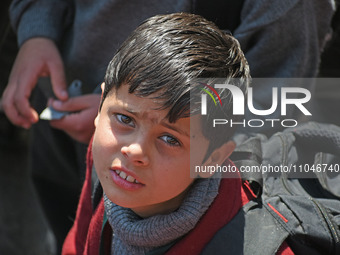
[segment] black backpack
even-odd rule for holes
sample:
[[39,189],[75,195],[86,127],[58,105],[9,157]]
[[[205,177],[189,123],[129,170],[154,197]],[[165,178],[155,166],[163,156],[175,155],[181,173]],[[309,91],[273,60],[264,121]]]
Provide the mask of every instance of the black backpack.
[[[340,254],[340,127],[328,124],[310,122],[294,128],[289,128],[272,136],[268,139],[263,135],[256,135],[250,136],[238,135],[234,138],[240,143],[230,157],[239,168],[254,170],[241,172],[242,178],[249,184],[257,195],[256,199],[246,204],[232,220],[232,221],[220,230],[206,247],[203,254],[275,254],[285,240],[295,254]],[[253,169],[267,169],[265,172],[257,172]],[[308,175],[303,177],[301,172]],[[272,172],[268,171],[270,165]],[[274,173],[275,169],[280,171]]]

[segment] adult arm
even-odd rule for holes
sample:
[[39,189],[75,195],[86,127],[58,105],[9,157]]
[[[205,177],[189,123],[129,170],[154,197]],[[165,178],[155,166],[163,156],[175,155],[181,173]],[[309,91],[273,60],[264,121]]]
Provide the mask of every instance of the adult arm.
[[245,0],[241,15],[241,24],[235,31],[234,35],[239,41],[250,65],[252,77],[316,77],[320,61],[320,55],[330,30],[331,19],[335,9],[335,4],[333,0],[325,0],[321,1],[317,0],[259,0],[255,1],[251,0]]
[[36,37],[44,37],[52,40],[58,44],[61,40],[66,28],[72,23],[74,9],[73,9],[73,0],[14,0],[11,5],[9,11],[11,24],[17,35],[19,47],[28,39]]
[[[245,0],[241,15],[241,22],[238,28],[234,31],[234,35],[239,41],[250,66],[250,71],[253,78],[297,78],[316,77],[317,75],[320,62],[320,56],[326,41],[330,37],[331,27],[331,21],[335,8],[334,0],[325,0],[321,1],[317,0]],[[272,102],[272,87],[279,87],[283,84],[274,84],[273,80],[262,80],[258,83],[253,82],[253,100],[255,109],[270,109]],[[309,81],[300,79],[286,86],[302,87],[312,90],[314,85]],[[302,113],[297,109],[292,109],[286,117],[289,118],[299,119]],[[278,111],[267,117],[271,119],[282,119],[278,106]],[[261,128],[260,132],[267,132],[265,128]],[[253,118],[253,115],[248,113],[248,118]],[[276,131],[272,128],[269,128],[269,132]],[[252,132],[257,131],[252,127]],[[254,116],[258,119],[261,116]]]

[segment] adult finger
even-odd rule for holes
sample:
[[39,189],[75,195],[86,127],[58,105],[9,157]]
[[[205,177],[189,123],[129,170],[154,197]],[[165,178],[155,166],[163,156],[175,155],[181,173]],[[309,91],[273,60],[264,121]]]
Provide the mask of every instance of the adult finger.
[[15,106],[14,101],[14,94],[16,90],[16,86],[12,84],[9,84],[6,88],[2,96],[2,102],[1,100],[2,107],[8,119],[15,125],[21,126],[25,128],[29,128],[31,126],[31,122],[22,116],[20,114]]
[[14,101],[14,105],[16,109],[22,117],[33,123],[37,122],[39,118],[37,113],[31,106],[29,100],[30,97],[33,89],[36,83],[38,78],[37,75],[32,72],[31,73],[29,69],[22,72],[21,73],[17,80],[16,90],[14,96],[13,95]]
[[66,101],[63,102],[59,100],[51,100],[51,104],[54,109],[59,111],[63,111],[74,112],[80,111],[90,107],[92,108],[93,106],[97,110],[99,106],[100,100],[100,95],[94,94],[90,94],[86,95],[75,97],[70,98]]
[[56,55],[56,56],[54,60],[47,63],[50,72],[50,76],[53,90],[57,98],[63,101],[67,100],[68,98],[66,80],[63,63],[59,55]]

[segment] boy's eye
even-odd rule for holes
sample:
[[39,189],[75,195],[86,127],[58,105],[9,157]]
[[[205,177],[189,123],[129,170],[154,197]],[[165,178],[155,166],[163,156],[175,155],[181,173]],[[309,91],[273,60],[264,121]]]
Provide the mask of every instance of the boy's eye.
[[172,146],[180,146],[180,145],[179,141],[175,138],[169,135],[164,135],[160,137],[161,139],[169,145]]
[[132,127],[135,127],[135,125],[132,119],[129,117],[125,115],[121,114],[116,114],[116,119],[117,117],[118,121],[126,125],[128,125]]

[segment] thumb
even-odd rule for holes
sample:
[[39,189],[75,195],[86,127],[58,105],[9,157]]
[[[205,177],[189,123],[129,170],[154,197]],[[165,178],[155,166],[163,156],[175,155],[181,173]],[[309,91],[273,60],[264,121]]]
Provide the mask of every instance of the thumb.
[[55,95],[59,100],[64,101],[68,99],[67,87],[66,80],[63,63],[61,59],[62,58],[58,58],[54,61],[48,63],[50,74],[50,75],[52,86],[53,91]]

